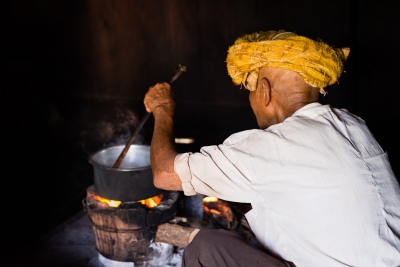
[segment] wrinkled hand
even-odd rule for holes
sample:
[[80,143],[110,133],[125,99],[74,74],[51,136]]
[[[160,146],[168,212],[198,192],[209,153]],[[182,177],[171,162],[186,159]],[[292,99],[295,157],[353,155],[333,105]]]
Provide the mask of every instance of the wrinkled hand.
[[175,109],[175,102],[171,88],[170,84],[165,82],[163,83],[158,83],[151,87],[149,89],[145,96],[144,100],[144,104],[147,112],[152,112],[155,117],[157,112],[165,112],[172,117],[174,113]]

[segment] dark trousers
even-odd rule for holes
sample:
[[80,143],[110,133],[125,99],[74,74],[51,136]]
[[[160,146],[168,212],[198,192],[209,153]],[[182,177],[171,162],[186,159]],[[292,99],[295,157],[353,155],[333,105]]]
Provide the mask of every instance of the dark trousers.
[[189,245],[185,247],[183,254],[182,267],[248,267],[267,266],[288,267],[289,265],[280,260],[275,258],[260,250],[252,246],[237,234],[223,229],[203,229],[197,234]]

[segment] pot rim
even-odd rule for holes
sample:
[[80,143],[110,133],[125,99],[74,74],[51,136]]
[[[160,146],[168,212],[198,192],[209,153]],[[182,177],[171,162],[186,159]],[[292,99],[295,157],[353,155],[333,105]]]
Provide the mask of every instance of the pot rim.
[[[113,146],[101,149],[97,151],[89,156],[88,162],[95,167],[106,170],[119,171],[135,171],[146,170],[150,168],[151,168],[151,164],[146,165],[144,166],[128,168],[127,167],[121,168],[123,167],[115,168],[111,167],[113,166],[107,166],[99,163],[94,160],[94,157],[99,154],[110,149],[114,148],[121,147],[121,152],[125,145],[115,145],[117,146]],[[146,145],[144,145],[132,144],[131,147],[145,147],[149,149],[150,149],[150,146]]]

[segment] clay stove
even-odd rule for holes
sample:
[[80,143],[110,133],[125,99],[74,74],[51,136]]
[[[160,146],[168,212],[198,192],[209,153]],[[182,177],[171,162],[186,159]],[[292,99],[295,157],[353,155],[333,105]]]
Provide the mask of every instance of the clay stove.
[[[179,192],[162,190],[154,187],[150,159],[150,146],[136,144],[131,146],[122,163],[117,169],[112,166],[125,146],[121,145],[106,148],[99,151],[89,157],[89,162],[93,165],[94,177],[94,184],[87,189],[87,195],[83,202],[93,228],[96,248],[99,254],[99,259],[106,259],[112,262],[130,262],[137,266],[164,267],[173,252],[173,245],[154,241],[155,233],[157,226],[173,219],[178,209]],[[158,205],[154,206],[146,206],[143,200],[159,198]]]
[[94,231],[96,250],[98,251],[100,259],[112,262],[130,262],[134,264],[133,266],[149,266],[154,267],[163,266],[171,259],[174,249],[174,245],[154,241],[155,233],[158,225],[170,221],[174,216],[178,210],[179,196],[179,192],[171,191],[162,192],[158,197],[162,200],[156,207],[148,207],[139,201],[124,201],[117,207],[111,207],[107,203],[100,201],[94,186],[90,186],[87,190],[87,195],[83,202],[85,210],[87,211]]

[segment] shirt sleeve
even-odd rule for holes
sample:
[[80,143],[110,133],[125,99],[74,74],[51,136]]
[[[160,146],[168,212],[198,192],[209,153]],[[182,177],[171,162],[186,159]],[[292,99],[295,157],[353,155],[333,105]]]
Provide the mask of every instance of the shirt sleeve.
[[210,146],[202,147],[199,153],[188,153],[178,154],[175,159],[174,165],[175,171],[180,177],[185,195],[193,195],[197,193],[220,198],[228,201],[245,202],[254,202],[259,201],[259,197],[256,193],[256,186],[252,178],[252,169],[242,164],[242,162],[246,162],[245,158],[251,156],[244,153],[242,149],[235,148],[225,145],[220,145],[216,146]]
[[196,192],[191,183],[191,176],[190,169],[188,163],[188,158],[191,153],[184,153],[182,154],[178,154],[175,158],[174,165],[174,169],[180,178],[182,182],[182,187],[185,195],[189,196],[192,195],[196,195]]

